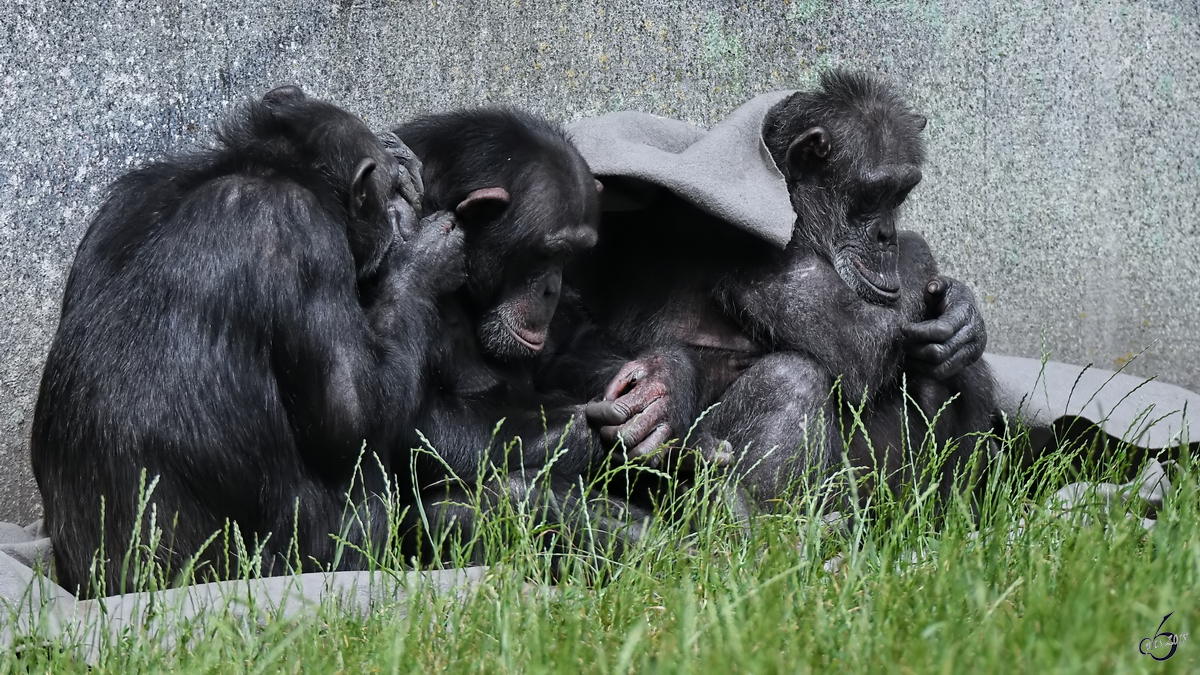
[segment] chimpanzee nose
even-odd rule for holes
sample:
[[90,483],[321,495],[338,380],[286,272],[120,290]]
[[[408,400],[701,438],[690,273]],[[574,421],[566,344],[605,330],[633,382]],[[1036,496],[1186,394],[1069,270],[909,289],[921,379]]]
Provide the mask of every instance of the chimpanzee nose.
[[540,287],[539,291],[543,298],[550,299],[557,298],[561,291],[561,272],[551,272],[542,276],[538,283]]
[[879,247],[887,247],[894,243],[896,236],[896,231],[894,222],[889,218],[884,218],[874,222],[869,229],[869,235]]

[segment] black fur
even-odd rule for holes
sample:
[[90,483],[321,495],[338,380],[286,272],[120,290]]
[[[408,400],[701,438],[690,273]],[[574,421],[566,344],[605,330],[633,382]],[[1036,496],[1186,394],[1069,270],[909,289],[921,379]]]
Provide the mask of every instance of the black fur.
[[[279,573],[298,560],[307,569],[334,561],[334,532],[362,542],[367,533],[343,520],[352,475],[363,444],[386,466],[398,429],[409,427],[432,332],[435,294],[460,282],[459,235],[442,215],[418,225],[411,207],[395,195],[404,169],[360,120],[329,104],[307,98],[294,86],[273,91],[225,120],[214,149],[159,161],[117,180],[82,240],[66,286],[59,328],[49,354],[34,417],[31,452],[62,586],[88,594],[122,591],[124,558],[132,534],[154,518],[166,534],[154,557],[172,573],[229,521],[249,547],[264,545],[263,573]],[[224,577],[239,571],[220,538],[200,556],[200,577]],[[354,501],[360,505],[378,491],[383,476],[370,453]],[[154,488],[150,508],[138,522],[138,493],[142,472]],[[101,546],[105,557],[96,568],[103,586],[89,587],[89,568]],[[384,522],[364,523],[382,544]],[[349,550],[340,565],[351,568],[362,561]]]
[[[508,489],[517,497],[547,488],[530,484],[532,477],[552,460],[549,495],[557,503],[576,503],[579,486],[603,460],[602,444],[589,429],[582,404],[591,395],[568,395],[562,387],[547,388],[539,374],[560,349],[557,328],[551,329],[563,294],[562,269],[568,259],[594,245],[599,214],[596,184],[584,160],[555,124],[522,112],[500,109],[478,109],[428,116],[403,125],[394,132],[422,159],[427,208],[454,210],[465,233],[466,285],[441,299],[436,334],[426,372],[425,397],[410,432],[403,435],[404,448],[423,448],[414,457],[413,487],[419,494],[428,518],[446,527],[452,517],[468,527],[473,511],[456,507],[482,478],[490,491]],[[561,512],[552,519],[570,519]],[[436,558],[441,552],[421,551]],[[507,197],[493,196],[500,189]]]

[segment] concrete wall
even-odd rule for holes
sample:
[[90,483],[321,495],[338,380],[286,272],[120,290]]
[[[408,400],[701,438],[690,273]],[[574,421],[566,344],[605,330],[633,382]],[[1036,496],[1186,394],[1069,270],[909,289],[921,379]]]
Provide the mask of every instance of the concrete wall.
[[507,0],[503,2],[360,0],[245,3],[238,0],[8,0],[0,9],[0,475],[0,520],[25,520],[39,510],[28,468],[27,443],[35,393],[72,254],[111,179],[151,158],[199,143],[230,105],[288,81],[345,106],[381,129],[418,111],[491,103],[522,105],[565,122],[613,110],[632,108],[709,124],[757,92],[808,85],[823,66],[845,65],[887,73],[929,117],[930,165],[906,215],[908,226],[930,237],[949,272],[974,285],[989,324],[994,351],[1117,367],[1136,357],[1129,369],[1200,391],[1200,220],[1200,9],[1196,0],[993,2],[916,0],[831,3],[809,0],[733,3],[723,0]]

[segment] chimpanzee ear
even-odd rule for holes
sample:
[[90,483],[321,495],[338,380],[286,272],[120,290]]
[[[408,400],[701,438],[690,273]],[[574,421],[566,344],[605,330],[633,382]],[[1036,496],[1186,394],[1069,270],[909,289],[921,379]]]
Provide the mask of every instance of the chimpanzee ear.
[[354,176],[351,182],[348,208],[352,217],[360,217],[369,195],[369,179],[377,167],[376,160],[369,158],[365,158],[359,162],[355,169]]
[[789,168],[800,169],[817,160],[822,160],[828,156],[831,147],[829,134],[823,127],[817,126],[809,129],[798,135],[788,147],[786,155],[786,163]]
[[455,208],[455,215],[464,222],[480,222],[490,220],[496,217],[505,210],[510,202],[510,195],[506,189],[499,187],[489,187],[475,190],[468,194]]
[[595,184],[596,190],[598,194],[603,193],[604,187],[603,183],[599,179],[595,179]]
[[927,117],[920,115],[916,115],[915,118],[916,127],[918,132],[922,131],[926,128],[927,122]]

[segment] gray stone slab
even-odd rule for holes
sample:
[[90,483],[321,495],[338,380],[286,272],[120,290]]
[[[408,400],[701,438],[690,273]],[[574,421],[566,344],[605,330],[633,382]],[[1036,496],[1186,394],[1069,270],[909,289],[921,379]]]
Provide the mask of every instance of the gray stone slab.
[[0,519],[28,523],[40,510],[27,464],[27,439],[41,366],[56,324],[61,293],[72,254],[109,181],[159,154],[205,141],[213,122],[238,101],[288,81],[339,103],[383,129],[417,112],[489,103],[517,104],[567,122],[619,110],[641,111],[710,127],[758,93],[810,85],[820,67],[840,65],[879,71],[897,80],[918,109],[929,116],[930,163],[904,220],[933,243],[947,272],[971,284],[980,296],[996,352],[1116,368],[1134,356],[1128,372],[1200,390],[1200,272],[1200,187],[1200,11],[1195,0],[1093,3],[1060,0],[981,3],[968,0],[728,3],[721,0],[532,0],[498,3],[297,0],[289,3],[131,1],[62,3],[14,0],[0,4],[0,468]]
[[0,649],[22,643],[60,640],[62,645],[76,649],[88,663],[95,663],[106,645],[117,644],[125,636],[136,635],[145,640],[156,640],[169,649],[181,625],[211,617],[230,617],[257,622],[292,619],[325,606],[361,619],[371,612],[385,610],[402,617],[407,610],[406,599],[413,593],[467,593],[484,579],[488,568],[482,567],[407,573],[361,572],[310,573],[294,576],[208,583],[160,591],[136,593],[82,601],[0,551]]
[[1109,435],[1144,448],[1159,449],[1200,442],[1200,394],[1163,382],[1104,369],[1015,357],[985,354],[985,358],[996,377],[999,405],[1002,411],[1036,429],[1047,429],[1057,420],[1068,417],[1080,417],[1098,425]]

